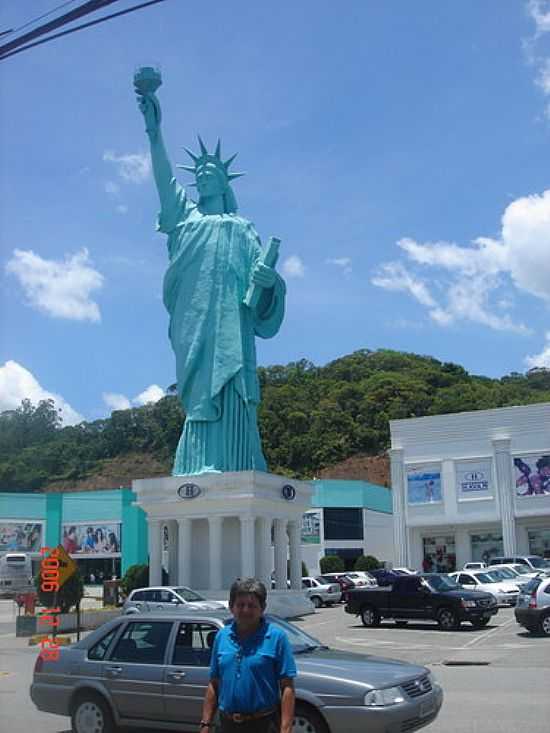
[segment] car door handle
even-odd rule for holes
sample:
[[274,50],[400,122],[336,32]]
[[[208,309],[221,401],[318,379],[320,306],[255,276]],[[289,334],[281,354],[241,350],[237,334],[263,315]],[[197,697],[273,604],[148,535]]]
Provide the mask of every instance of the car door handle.
[[120,666],[109,666],[107,667],[106,668],[106,672],[108,676],[114,677],[119,675],[122,671],[122,667]]
[[175,681],[178,681],[182,679],[186,676],[186,672],[185,672],[181,670],[176,670],[178,671],[169,672],[168,674],[168,678]]

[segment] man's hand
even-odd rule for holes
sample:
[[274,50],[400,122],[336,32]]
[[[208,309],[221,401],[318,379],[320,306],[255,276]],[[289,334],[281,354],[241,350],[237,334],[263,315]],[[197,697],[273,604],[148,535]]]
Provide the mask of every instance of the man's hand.
[[251,277],[252,283],[266,289],[272,288],[274,286],[276,278],[276,271],[272,268],[259,261],[255,266]]
[[158,133],[161,120],[161,114],[160,105],[155,95],[151,94],[143,95],[138,93],[138,106],[144,117],[146,126],[146,130],[149,135],[154,136]]

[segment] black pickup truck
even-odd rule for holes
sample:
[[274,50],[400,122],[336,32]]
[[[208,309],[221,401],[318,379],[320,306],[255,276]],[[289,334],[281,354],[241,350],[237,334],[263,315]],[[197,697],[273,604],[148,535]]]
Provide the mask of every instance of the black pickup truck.
[[378,626],[383,618],[393,618],[397,625],[404,625],[410,620],[436,620],[442,630],[454,630],[459,628],[462,621],[469,621],[476,628],[484,627],[498,610],[497,601],[490,593],[465,590],[446,575],[430,574],[399,576],[390,587],[347,590],[346,612],[360,616],[364,626]]

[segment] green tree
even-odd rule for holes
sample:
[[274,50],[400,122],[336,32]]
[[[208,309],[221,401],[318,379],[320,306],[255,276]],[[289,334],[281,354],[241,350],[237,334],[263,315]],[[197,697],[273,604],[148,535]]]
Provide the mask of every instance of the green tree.
[[320,559],[319,565],[320,563],[321,574],[336,572],[343,572],[345,569],[345,565],[343,559],[336,555],[326,555]]
[[121,581],[121,585],[124,593],[127,597],[135,588],[146,587],[149,585],[149,566],[146,564],[136,564],[129,567]]
[[378,569],[382,567],[382,563],[375,557],[371,555],[362,555],[357,558],[354,566],[354,570],[359,571],[368,571]]

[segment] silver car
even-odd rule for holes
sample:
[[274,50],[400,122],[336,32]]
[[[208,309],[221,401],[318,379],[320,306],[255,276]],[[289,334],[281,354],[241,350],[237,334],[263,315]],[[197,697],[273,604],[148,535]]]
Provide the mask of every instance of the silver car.
[[227,601],[221,601],[209,600],[189,588],[182,586],[160,586],[156,587],[139,588],[132,591],[124,603],[123,612],[127,614],[154,611],[171,611],[175,610],[182,611],[214,611],[227,609],[228,605]]
[[302,586],[306,595],[317,609],[324,605],[329,605],[340,602],[342,595],[341,589],[339,583],[326,583],[322,577],[302,577]]
[[[59,659],[50,661],[37,657],[30,693],[35,706],[42,711],[71,717],[73,733],[112,733],[120,726],[196,732],[201,717],[203,697],[208,683],[211,651],[217,631],[233,618],[227,613],[195,613],[123,615],[105,624],[78,643],[60,649]],[[402,733],[419,729],[436,719],[442,703],[442,689],[427,668],[399,661],[330,649],[288,622],[269,615],[269,620],[282,628],[288,636],[297,662],[295,731],[314,733],[333,733],[344,730],[349,733]]]

